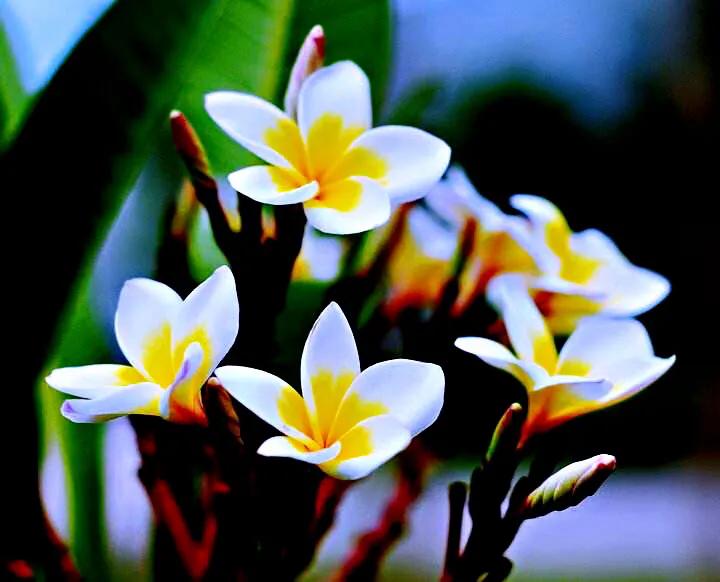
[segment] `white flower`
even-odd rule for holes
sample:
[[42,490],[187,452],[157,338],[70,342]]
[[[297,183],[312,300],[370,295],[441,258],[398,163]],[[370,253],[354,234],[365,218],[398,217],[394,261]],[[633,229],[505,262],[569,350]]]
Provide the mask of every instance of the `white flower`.
[[480,337],[457,338],[455,346],[477,356],[487,363],[510,373],[523,383],[528,392],[529,402],[528,418],[525,427],[525,438],[534,433],[546,430],[577,416],[615,404],[632,396],[661,377],[674,363],[676,357],[662,358],[655,356],[647,332],[638,321],[631,319],[614,319],[598,316],[583,318],[558,353],[552,336],[543,318],[529,294],[526,284],[520,275],[507,274],[496,278],[490,283],[489,292],[499,307],[514,353],[499,343]]
[[635,316],[645,312],[661,301],[670,292],[670,283],[661,275],[632,264],[606,235],[593,228],[573,234],[559,209],[550,202],[542,198],[528,195],[516,195],[511,198],[511,204],[529,217],[534,253],[543,276],[532,279],[530,283],[535,299],[554,333],[569,334],[582,316],[597,314],[619,317]]
[[267,456],[289,457],[317,465],[328,474],[341,479],[356,479],[367,475],[406,447],[412,438],[434,422],[441,410],[444,393],[444,375],[440,366],[411,360],[399,359],[378,363],[361,372],[357,348],[349,325],[338,304],[332,303],[322,313],[309,334],[301,359],[301,378],[302,396],[282,379],[263,371],[247,367],[227,366],[217,369],[216,375],[226,390],[241,403],[285,435],[270,438],[260,446],[258,453]]
[[234,139],[270,165],[243,168],[229,175],[230,184],[239,192],[259,202],[277,205],[303,203],[309,223],[323,232],[341,234],[365,231],[385,223],[390,215],[391,202],[409,201],[422,197],[444,173],[450,158],[450,148],[441,140],[419,129],[400,126],[388,126],[371,129],[372,121],[370,88],[367,76],[355,63],[343,61],[313,72],[302,82],[297,99],[297,117],[293,118],[268,102],[251,95],[227,91],[212,93],[206,96],[206,109],[215,122]]
[[156,415],[175,422],[206,423],[199,390],[234,343],[238,330],[238,303],[233,275],[228,267],[222,267],[195,289],[184,301],[169,287],[153,280],[140,278],[127,281],[121,291],[115,318],[115,332],[120,348],[131,365],[103,364],[55,369],[45,380],[52,388],[82,399],[65,400],[61,410],[65,417],[76,422],[99,422],[130,414]]

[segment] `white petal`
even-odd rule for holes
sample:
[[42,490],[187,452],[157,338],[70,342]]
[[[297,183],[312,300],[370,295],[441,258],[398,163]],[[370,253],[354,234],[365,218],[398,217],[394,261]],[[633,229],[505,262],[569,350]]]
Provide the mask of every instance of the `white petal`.
[[233,274],[227,266],[222,266],[194,290],[190,294],[183,303],[177,315],[172,331],[173,348],[176,359],[183,354],[190,343],[199,342],[205,354],[202,370],[206,380],[232,346],[237,335],[239,322],[239,306]]
[[106,364],[61,368],[53,370],[45,380],[51,387],[64,393],[85,398],[96,398],[115,392],[118,387],[139,383],[145,381],[141,374],[129,366]]
[[562,213],[552,202],[538,196],[518,194],[510,197],[510,205],[525,214],[532,225],[532,237],[535,243],[532,247],[535,259],[541,267],[542,272],[552,274],[559,272],[561,265],[560,259],[547,244],[548,228],[553,228],[560,232],[564,232],[569,237],[571,233]]
[[548,379],[547,384],[535,390],[529,392],[529,401],[528,420],[525,429],[526,434],[548,430],[570,419],[593,411],[602,407],[602,402],[612,391],[612,383],[604,379],[592,380],[556,376]]
[[279,181],[274,179],[274,173],[278,170],[267,166],[250,166],[234,172],[228,175],[228,181],[236,191],[258,202],[275,205],[284,205],[304,202],[314,197],[318,191],[318,183],[313,181],[296,188],[288,189],[288,186]]
[[[138,278],[126,281],[121,291],[115,318],[115,332],[120,347],[125,356],[132,365],[147,377],[159,382],[152,374],[158,375],[158,367],[165,368],[171,357],[169,340],[171,326],[182,304],[181,298],[170,287],[150,279]],[[167,363],[164,356],[165,347],[167,347]],[[147,353],[154,345],[153,354]],[[162,380],[169,380],[172,378],[162,378]]]
[[475,337],[460,337],[455,342],[455,346],[478,357],[488,364],[512,374],[529,390],[545,382],[549,376],[543,368],[534,362],[520,360],[509,351],[506,347],[499,343],[485,338]]
[[237,366],[224,366],[216,370],[215,374],[224,388],[231,396],[266,422],[285,434],[307,444],[312,443],[312,433],[304,403],[301,396],[283,380],[269,373],[253,368]]
[[503,321],[513,347],[517,355],[524,361],[532,361],[543,366],[550,374],[554,373],[557,360],[557,354],[553,338],[542,316],[529,293],[526,280],[519,274],[505,274],[493,278],[488,285],[487,292],[488,300],[501,312]]
[[574,333],[568,338],[560,354],[559,369],[587,367],[589,375],[608,379],[613,385],[612,393],[607,396],[607,402],[628,397],[649,385],[666,372],[674,362],[674,358],[659,358],[655,356],[650,339],[644,327],[638,321],[630,319],[614,319],[597,316],[583,319]]
[[356,148],[364,148],[371,151],[384,161],[387,167],[383,182],[393,202],[405,202],[421,198],[439,181],[449,164],[451,152],[450,147],[442,140],[426,132],[415,128],[400,126],[385,126],[369,130],[356,139],[351,146],[350,151]]
[[273,457],[287,457],[313,464],[322,464],[336,458],[341,450],[341,445],[339,441],[329,447],[317,450],[310,450],[302,444],[295,440],[287,437],[278,436],[268,439],[258,448],[257,453],[264,456]]
[[362,371],[350,387],[341,403],[329,439],[333,441],[370,415],[388,414],[397,419],[415,436],[433,423],[437,418],[443,405],[445,380],[442,368],[434,364],[404,359],[396,359],[376,364]]
[[346,433],[339,442],[342,447],[339,455],[333,460],[320,466],[327,474],[339,479],[358,479],[367,475],[386,462],[407,447],[411,439],[410,432],[394,417],[387,415],[373,417],[363,421]]
[[605,314],[619,316],[634,316],[645,312],[656,305],[666,297],[670,291],[670,283],[666,278],[652,271],[633,265],[607,236],[597,230],[590,229],[572,236],[572,249],[583,255],[603,261],[601,265],[588,284],[593,289],[603,294],[602,310]]
[[277,107],[255,96],[231,91],[221,91],[205,95],[205,108],[210,116],[227,134],[254,154],[270,164],[286,168],[292,167],[291,160],[287,159],[287,153],[281,153],[271,146],[268,139],[268,134],[290,128],[296,124]]
[[324,115],[335,115],[341,118],[345,127],[368,128],[372,125],[372,114],[370,86],[367,76],[354,62],[342,61],[318,70],[309,76],[302,85],[298,100],[298,123],[303,136],[307,137],[313,124]]
[[[316,436],[321,427],[329,427],[334,419],[339,404],[345,392],[360,371],[359,355],[350,325],[339,306],[333,302],[325,308],[318,318],[309,334],[303,350],[301,361],[301,377],[302,393],[311,421],[314,425]],[[317,378],[329,375],[334,382],[319,382]],[[348,380],[338,385],[338,380],[343,377]],[[333,389],[331,394],[322,391]],[[323,418],[319,419],[318,412]]]
[[142,414],[159,415],[159,401],[164,391],[154,383],[142,383],[119,388],[114,392],[99,398],[86,400],[78,399],[66,400],[61,407],[61,413],[68,419],[74,422],[82,423],[107,421],[127,414]]
[[319,196],[305,205],[305,210],[308,221],[312,226],[323,232],[331,234],[349,234],[363,232],[384,224],[389,219],[391,211],[390,201],[384,188],[374,180],[363,177],[355,177],[346,179],[329,186],[324,187]]

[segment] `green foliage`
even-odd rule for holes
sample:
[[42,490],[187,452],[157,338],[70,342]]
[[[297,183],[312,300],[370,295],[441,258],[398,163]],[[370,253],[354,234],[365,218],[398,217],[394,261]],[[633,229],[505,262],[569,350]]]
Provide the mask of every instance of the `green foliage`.
[[[10,144],[11,127],[19,128],[21,92],[4,38],[0,38],[2,136],[8,147],[0,162],[0,173],[12,184],[29,184],[33,188],[11,200],[11,214],[25,219],[47,244],[32,246],[11,270],[30,288],[42,289],[51,281],[52,289],[40,306],[21,296],[19,314],[31,311],[44,326],[33,330],[33,349],[24,364],[26,386],[35,382],[40,368],[108,361],[111,350],[92,295],[91,277],[98,275],[94,262],[122,202],[153,151],[164,138],[166,117],[173,107],[185,108],[196,122],[216,170],[236,168],[252,159],[212,124],[203,111],[203,93],[219,89],[240,89],[279,102],[297,49],[312,24],[323,23],[328,37],[328,60],[353,59],[369,73],[378,104],[387,79],[390,43],[390,11],[387,0],[337,2],[276,0],[191,0],[187,2],[120,0],[84,37],[37,101],[16,139]],[[61,398],[40,384],[46,442],[52,433],[59,439],[69,478],[71,522],[71,547],[81,569],[91,579],[105,579],[108,575],[103,534],[102,489],[102,429],[70,425],[56,411]],[[145,224],[134,224],[121,235],[129,245],[145,229],[157,229],[157,222],[148,217]],[[166,200],[167,182],[156,194]],[[43,196],[40,206],[34,194]],[[59,333],[52,337],[59,321]]]
[[292,63],[305,36],[313,25],[320,24],[324,27],[327,40],[327,64],[339,60],[353,60],[361,66],[371,79],[374,103],[377,110],[382,100],[387,82],[390,59],[390,8],[387,0],[262,0],[254,2],[233,1],[228,3],[221,19],[216,22],[213,33],[201,52],[203,65],[191,72],[179,107],[188,117],[204,143],[214,171],[223,174],[253,162],[254,158],[223,133],[204,112],[203,96],[210,91],[227,89],[252,93],[280,105]]
[[20,126],[25,111],[29,106],[30,98],[22,87],[16,69],[11,49],[4,29],[0,25],[0,152],[2,152],[15,134]]

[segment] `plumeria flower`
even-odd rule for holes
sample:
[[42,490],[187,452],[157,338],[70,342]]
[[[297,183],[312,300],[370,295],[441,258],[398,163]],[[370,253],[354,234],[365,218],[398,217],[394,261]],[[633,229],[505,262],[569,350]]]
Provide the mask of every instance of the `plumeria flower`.
[[505,214],[492,202],[481,195],[472,184],[460,166],[453,166],[448,172],[446,177],[426,198],[427,204],[459,233],[466,222],[470,220],[476,222],[475,238],[471,253],[459,282],[460,288],[454,311],[457,315],[462,313],[486,287],[493,277],[501,273],[521,273],[538,276],[539,270],[532,247],[534,243],[527,219]]
[[301,378],[302,396],[282,379],[263,371],[247,367],[227,366],[217,369],[216,375],[226,390],[242,404],[285,435],[272,437],[263,443],[258,450],[258,454],[274,457],[287,457],[318,465],[327,474],[340,479],[357,479],[367,475],[406,447],[412,438],[434,422],[442,408],[444,392],[444,373],[438,365],[403,359],[391,360],[376,364],[361,372],[357,348],[348,322],[338,305],[332,302],[322,313],[309,334],[301,359]]
[[618,319],[596,316],[583,319],[558,354],[552,335],[531,297],[521,276],[508,274],[495,279],[490,283],[489,290],[500,309],[514,353],[501,344],[484,338],[474,337],[459,338],[454,345],[477,356],[487,363],[510,373],[524,385],[528,392],[529,406],[524,439],[533,434],[547,430],[577,416],[610,406],[626,399],[642,390],[663,375],[674,363],[676,357],[664,358],[656,357],[646,330],[638,321],[631,319]]
[[74,422],[100,422],[131,414],[157,415],[171,421],[187,423],[206,423],[200,396],[202,386],[233,344],[238,331],[238,303],[234,279],[229,267],[222,267],[196,288],[184,301],[168,286],[150,279],[138,278],[127,281],[121,291],[115,318],[115,331],[118,343],[130,365],[103,364],[55,369],[45,380],[50,386],[60,391],[80,398],[65,401],[60,412]]
[[270,165],[246,167],[229,175],[228,180],[237,191],[261,203],[277,205],[303,203],[308,222],[325,233],[346,234],[369,230],[386,222],[390,216],[391,202],[404,202],[422,197],[445,172],[450,158],[450,148],[441,140],[419,129],[400,126],[388,126],[371,129],[372,121],[370,86],[367,76],[355,63],[344,61],[318,69],[302,81],[297,98],[296,116],[289,115],[268,102],[251,95],[228,91],[215,92],[206,96],[206,109],[215,122],[230,136]]
[[395,225],[402,231],[387,265],[386,271],[388,288],[384,306],[385,314],[392,319],[405,309],[410,308],[422,309],[432,307],[436,305],[448,280],[452,274],[452,260],[458,249],[458,234],[440,222],[421,206],[414,206],[403,216],[398,219],[403,223]]
[[516,195],[511,198],[511,204],[529,217],[534,243],[531,247],[542,271],[542,276],[532,279],[531,286],[536,302],[545,316],[552,331],[556,333],[569,334],[582,317],[595,314],[619,317],[637,316],[658,304],[670,291],[669,281],[657,273],[633,265],[607,236],[593,228],[573,234],[559,209],[547,200],[536,196]]

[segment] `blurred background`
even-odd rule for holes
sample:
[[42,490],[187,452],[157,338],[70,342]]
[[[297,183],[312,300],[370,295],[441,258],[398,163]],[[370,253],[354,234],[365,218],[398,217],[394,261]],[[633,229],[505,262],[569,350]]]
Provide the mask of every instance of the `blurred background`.
[[[26,371],[14,391],[24,413],[10,420],[10,431],[23,431],[16,466],[33,470],[27,452],[39,449],[44,501],[58,530],[67,540],[94,534],[74,549],[100,580],[147,579],[151,513],[135,474],[138,461],[131,428],[122,420],[103,428],[70,426],[56,413],[60,398],[41,387],[31,398],[38,371],[57,365],[102,361],[101,355],[116,356],[111,321],[120,285],[127,277],[152,274],[166,209],[182,178],[163,122],[170,108],[180,106],[197,126],[219,175],[248,159],[213,127],[202,111],[203,92],[236,87],[276,100],[285,84],[289,58],[310,26],[319,20],[327,27],[329,59],[356,59],[372,77],[377,118],[421,126],[446,139],[479,191],[507,210],[511,193],[535,193],[560,206],[574,231],[594,226],[608,233],[632,262],[666,275],[674,286],[669,298],[643,317],[659,355],[677,354],[678,362],[665,378],[625,404],[567,425],[557,435],[569,457],[580,458],[603,452],[616,455],[620,469],[598,495],[581,507],[525,525],[509,554],[516,564],[514,580],[720,580],[720,379],[716,355],[718,318],[713,283],[717,280],[718,94],[720,4],[714,0],[515,0],[395,0],[391,3],[354,1],[264,2],[186,3],[91,0],[0,0],[0,138],[8,216],[19,232],[7,228],[8,278],[22,283],[13,293],[38,294],[42,304],[29,310],[26,297],[9,317],[24,346],[11,356]],[[413,512],[408,534],[385,566],[385,580],[430,580],[439,570],[444,547],[447,482],[466,477],[482,435],[502,407],[480,388],[460,402],[447,401],[452,418],[468,427],[464,442],[440,444],[465,456],[440,466]],[[389,492],[390,473],[382,471],[352,490],[308,580],[319,580],[346,555],[355,536],[371,525]],[[199,225],[192,266],[200,276],[216,259]],[[510,381],[488,369],[482,380],[499,393]]]

